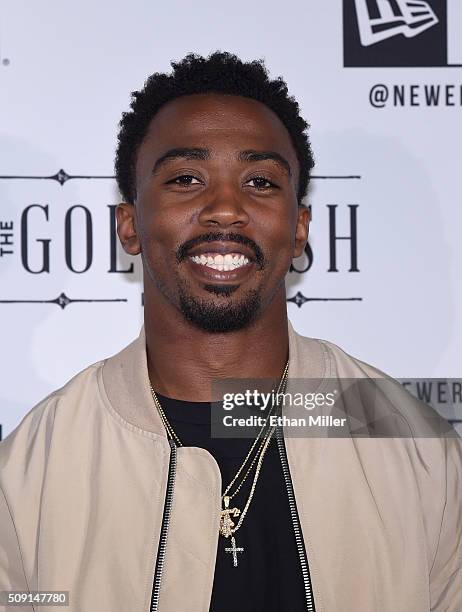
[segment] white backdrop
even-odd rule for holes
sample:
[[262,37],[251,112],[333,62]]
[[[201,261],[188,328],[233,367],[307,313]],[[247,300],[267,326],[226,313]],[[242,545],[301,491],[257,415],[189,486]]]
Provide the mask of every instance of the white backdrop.
[[[205,54],[217,49],[232,51],[244,59],[264,58],[273,76],[283,74],[311,126],[311,137],[316,159],[315,176],[313,180],[308,202],[314,210],[310,236],[314,259],[308,272],[288,274],[288,299],[299,293],[310,300],[300,305],[289,301],[288,314],[298,332],[335,342],[354,355],[398,377],[448,378],[461,376],[462,294],[461,201],[462,67],[433,65],[439,31],[448,46],[448,57],[442,63],[462,64],[462,4],[456,0],[430,2],[434,9],[433,23],[420,33],[414,27],[359,51],[373,54],[370,67],[344,67],[344,25],[356,20],[356,6],[367,0],[316,2],[311,0],[217,3],[210,0],[155,2],[144,0],[65,3],[54,0],[38,3],[4,0],[0,35],[1,127],[0,156],[0,285],[1,342],[0,419],[4,438],[34,404],[90,363],[115,353],[137,335],[142,322],[140,261],[135,259],[133,273],[110,272],[110,207],[119,201],[114,180],[107,178],[46,179],[62,169],[68,176],[111,177],[118,121],[128,107],[130,91],[140,88],[151,72],[169,70],[169,62],[192,51]],[[357,269],[350,272],[350,240],[335,241],[338,272],[332,272],[329,251],[329,211],[336,211],[337,236],[351,235],[350,213],[357,215]],[[394,52],[413,48],[421,41],[426,47],[425,66],[385,67]],[[79,271],[86,267],[86,214],[91,216],[93,256],[88,271],[73,273],[65,261],[65,218],[71,226],[67,263]],[[27,265],[36,272],[44,265],[44,250],[49,249],[49,272],[32,273],[25,269],[23,250],[27,250]],[[377,0],[381,21],[392,18],[389,0]],[[127,269],[131,261],[118,251],[117,268]],[[63,294],[72,301],[63,307],[49,301]],[[362,33],[378,23],[377,19],[359,25]],[[351,48],[355,32],[349,30],[345,44]],[[438,102],[430,105],[428,98],[439,91]],[[435,51],[426,40],[434,35]],[[305,259],[295,263],[300,268],[307,264]]]

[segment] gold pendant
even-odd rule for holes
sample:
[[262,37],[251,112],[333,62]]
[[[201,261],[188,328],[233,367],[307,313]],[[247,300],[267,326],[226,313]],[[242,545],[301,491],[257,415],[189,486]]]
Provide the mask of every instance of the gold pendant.
[[229,496],[225,496],[223,500],[225,508],[221,511],[220,524],[220,533],[226,538],[230,537],[233,532],[233,528],[235,525],[230,516],[236,517],[240,515],[240,511],[237,507],[229,508]]

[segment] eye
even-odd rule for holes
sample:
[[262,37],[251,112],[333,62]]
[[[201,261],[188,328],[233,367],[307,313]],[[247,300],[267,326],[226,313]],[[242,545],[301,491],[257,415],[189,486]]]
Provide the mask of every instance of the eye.
[[192,175],[183,175],[175,177],[175,178],[168,181],[167,180],[167,184],[175,184],[184,187],[188,187],[188,186],[197,184],[201,184],[201,181],[194,176]]
[[264,190],[278,187],[273,183],[266,178],[262,176],[256,176],[258,177],[253,177],[247,181],[248,184],[253,182],[253,187],[259,190]]

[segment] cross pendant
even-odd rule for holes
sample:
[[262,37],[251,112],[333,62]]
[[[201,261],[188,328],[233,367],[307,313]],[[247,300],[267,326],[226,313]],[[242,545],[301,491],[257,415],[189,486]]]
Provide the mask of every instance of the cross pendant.
[[236,547],[236,542],[234,536],[232,536],[231,539],[231,547],[229,547],[225,548],[225,552],[230,553],[232,553],[233,557],[233,567],[237,567],[238,564],[237,555],[238,552],[242,553],[245,549],[242,547]]

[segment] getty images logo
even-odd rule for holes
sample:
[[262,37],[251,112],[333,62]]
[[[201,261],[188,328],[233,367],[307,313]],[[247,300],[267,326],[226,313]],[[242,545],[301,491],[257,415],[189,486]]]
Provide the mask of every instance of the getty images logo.
[[[462,60],[460,39],[462,34],[462,13],[460,0],[343,0],[344,62],[345,67],[444,66],[461,64],[456,61]],[[448,22],[452,27],[448,33]]]

